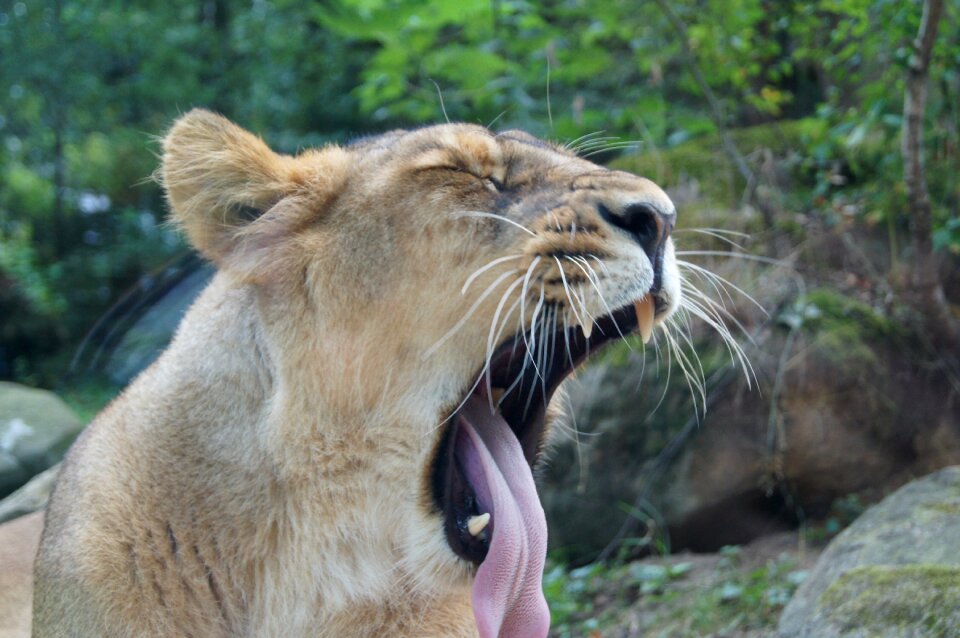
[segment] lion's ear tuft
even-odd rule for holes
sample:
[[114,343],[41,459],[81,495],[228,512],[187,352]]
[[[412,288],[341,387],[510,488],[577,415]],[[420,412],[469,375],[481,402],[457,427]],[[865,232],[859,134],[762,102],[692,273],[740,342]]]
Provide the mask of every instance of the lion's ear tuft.
[[194,109],[177,120],[163,140],[162,166],[159,173],[171,207],[173,220],[183,228],[191,243],[213,261],[220,262],[229,254],[243,229],[289,193],[296,185],[295,158],[276,154],[260,139],[220,116],[202,109]]

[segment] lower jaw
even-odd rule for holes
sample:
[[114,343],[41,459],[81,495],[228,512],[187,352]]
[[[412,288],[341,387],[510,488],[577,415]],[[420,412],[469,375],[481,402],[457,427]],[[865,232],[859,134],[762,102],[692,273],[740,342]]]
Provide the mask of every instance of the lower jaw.
[[[499,413],[515,435],[530,469],[535,466],[543,445],[547,407],[558,386],[574,368],[602,347],[633,331],[637,326],[639,313],[632,304],[596,321],[589,337],[579,326],[557,332],[546,342],[552,344],[553,351],[541,354],[541,360],[554,362],[542,375],[533,365],[521,366],[528,342],[516,338],[498,349],[490,359],[490,374],[482,376],[471,391],[471,396],[488,403],[499,402]],[[483,551],[465,549],[460,539],[466,518],[483,512],[471,511],[470,503],[459,499],[470,494],[462,482],[462,473],[456,473],[453,446],[459,413],[469,396],[460,403],[460,408],[447,419],[431,468],[430,487],[437,509],[443,513],[447,538],[452,550],[463,559],[478,564],[483,560]],[[651,298],[648,310],[653,314],[654,306]]]

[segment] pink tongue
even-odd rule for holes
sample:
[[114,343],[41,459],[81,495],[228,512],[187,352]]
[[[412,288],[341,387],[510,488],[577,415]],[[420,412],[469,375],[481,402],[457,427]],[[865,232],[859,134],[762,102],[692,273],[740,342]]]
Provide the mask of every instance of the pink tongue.
[[491,411],[487,401],[472,395],[462,410],[455,452],[468,481],[475,491],[481,512],[491,512],[489,550],[477,573],[472,595],[474,612],[481,638],[544,638],[547,634],[550,622],[549,610],[542,591],[542,578],[547,546],[547,530],[544,512],[538,498],[531,471],[516,437],[504,419]]

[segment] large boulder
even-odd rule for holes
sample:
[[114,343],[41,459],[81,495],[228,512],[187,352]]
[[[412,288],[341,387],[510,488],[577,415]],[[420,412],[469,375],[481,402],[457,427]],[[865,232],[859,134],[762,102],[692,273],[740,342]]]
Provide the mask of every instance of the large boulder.
[[[66,450],[85,425],[80,420],[61,399],[51,392],[27,387],[9,382],[0,382],[0,472],[6,467],[6,474],[0,473],[0,498],[18,487],[31,476],[39,473],[60,461]],[[7,478],[13,473],[18,477],[15,481]]]
[[[649,378],[643,384],[644,354],[638,349],[624,353],[613,352],[587,368],[579,370],[576,377],[564,384],[570,418],[568,426],[554,428],[556,437],[539,476],[541,499],[550,523],[550,542],[552,547],[565,553],[568,558],[576,562],[591,561],[632,514],[628,506],[646,486],[658,455],[682,429],[688,413],[676,406],[672,395],[666,399],[667,409],[655,410],[664,390],[662,383]],[[649,377],[656,377],[649,363]]]
[[[709,410],[697,422],[690,396],[700,394],[685,384],[674,360],[669,371],[665,353],[615,345],[567,386],[570,410],[578,435],[558,441],[540,478],[542,499],[551,526],[551,544],[576,561],[590,561],[612,540],[648,539],[643,524],[654,522],[660,532],[666,527],[673,548],[710,552],[808,521],[839,514],[845,502],[871,503],[914,478],[960,462],[960,403],[951,399],[953,388],[938,368],[902,354],[916,349],[894,324],[862,304],[834,293],[822,292],[801,302],[756,337],[757,346],[748,352],[758,383],[749,389],[738,370],[723,369],[727,357],[714,338],[700,338],[697,349],[708,379]],[[617,535],[629,516],[643,521],[626,534]],[[676,380],[664,390],[666,377]]]
[[960,483],[960,466],[954,466],[908,484],[869,510],[832,541],[784,611],[779,626],[780,638],[918,638],[956,636],[960,630]]
[[21,485],[29,478],[28,472],[18,460],[12,454],[0,449],[0,495],[7,494]]
[[35,476],[17,490],[0,501],[0,524],[45,508],[56,482],[61,464],[57,464]]

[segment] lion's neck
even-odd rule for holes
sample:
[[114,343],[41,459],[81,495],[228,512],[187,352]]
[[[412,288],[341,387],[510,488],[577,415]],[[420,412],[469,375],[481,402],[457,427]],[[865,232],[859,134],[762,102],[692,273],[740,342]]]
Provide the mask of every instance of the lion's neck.
[[[364,402],[326,401],[326,394],[342,386],[342,380],[324,378],[322,345],[303,334],[266,334],[261,322],[265,300],[252,288],[234,287],[219,275],[188,314],[173,344],[148,374],[151,381],[132,385],[131,392],[140,393],[139,386],[149,387],[153,396],[148,399],[165,422],[151,425],[144,442],[182,456],[186,467],[198,457],[216,464],[215,476],[198,475],[198,485],[178,486],[182,499],[234,504],[194,524],[224,533],[218,543],[231,544],[244,534],[261,539],[247,554],[255,564],[237,567],[258,577],[250,586],[259,592],[254,601],[256,623],[269,628],[273,612],[294,601],[324,601],[315,608],[298,608],[306,624],[347,612],[350,601],[367,600],[376,607],[408,589],[419,565],[407,565],[398,553],[411,526],[434,525],[423,519],[415,500],[421,493],[422,468],[428,442],[398,436],[408,428],[388,428],[372,411],[364,422]],[[272,521],[271,534],[263,534],[265,522]],[[277,354],[282,347],[288,350],[286,359]]]

